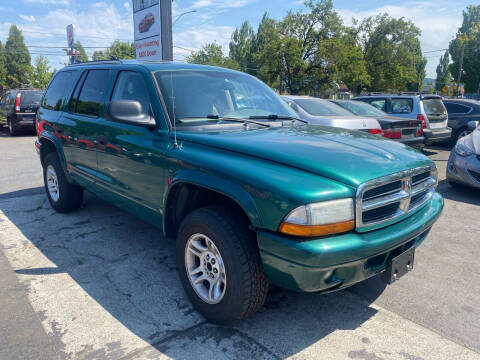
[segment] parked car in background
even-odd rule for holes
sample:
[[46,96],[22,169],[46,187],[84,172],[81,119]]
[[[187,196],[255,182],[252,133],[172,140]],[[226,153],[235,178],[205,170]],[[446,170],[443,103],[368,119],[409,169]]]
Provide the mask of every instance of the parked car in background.
[[442,101],[448,112],[448,125],[452,130],[451,141],[452,145],[456,144],[459,138],[463,137],[472,132],[468,125],[469,121],[480,121],[480,102],[476,100],[460,99],[446,99]]
[[11,89],[6,92],[0,100],[0,116],[8,127],[10,135],[13,136],[17,135],[21,130],[35,130],[35,115],[40,103],[44,91],[37,89]]
[[283,95],[282,97],[293,110],[298,114],[299,118],[307,121],[311,124],[335,127],[368,132],[372,134],[381,135],[382,131],[381,127],[378,121],[374,118],[357,116],[342,107],[327,100],[308,96],[301,96]]
[[448,115],[440,96],[405,93],[395,94],[382,94],[375,93],[365,96],[359,96],[352,99],[366,102],[389,114],[406,119],[414,119],[422,121],[423,135],[425,138],[425,142],[430,144],[451,139],[451,129],[447,126],[448,122]]
[[410,146],[418,148],[423,148],[425,138],[423,137],[422,126],[422,122],[418,120],[400,118],[391,116],[383,111],[365,102],[354,100],[331,100],[331,101],[358,116],[374,118],[378,121],[382,129],[382,135],[387,138],[398,141]]
[[195,309],[212,322],[227,324],[245,319],[263,306],[270,284],[298,291],[317,293],[342,289],[378,274],[389,284],[412,270],[415,250],[424,241],[443,208],[443,198],[436,192],[437,172],[434,162],[422,154],[402,144],[355,131],[310,125],[297,119],[297,115],[270,87],[248,74],[217,67],[159,62],[105,61],[70,65],[56,72],[46,91],[37,114],[38,136],[35,146],[40,156],[47,198],[55,211],[66,212],[80,209],[84,188],[156,226],[165,239],[176,239],[176,263],[181,282]]
[[471,187],[480,188],[480,121],[472,121],[467,124],[471,132],[472,133],[460,138],[450,153],[450,156],[447,165],[447,180],[451,186],[466,185]]

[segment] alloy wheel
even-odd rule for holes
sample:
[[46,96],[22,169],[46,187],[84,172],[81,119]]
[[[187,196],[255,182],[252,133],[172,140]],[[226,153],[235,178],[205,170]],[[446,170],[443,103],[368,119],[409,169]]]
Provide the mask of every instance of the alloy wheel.
[[224,263],[220,252],[210,238],[206,235],[197,233],[191,236],[188,240],[185,249],[185,263],[187,275],[192,286],[198,296],[205,302],[211,304],[217,304],[224,298],[226,287],[226,273]]
[[50,196],[53,201],[57,202],[59,198],[59,188],[57,175],[53,166],[52,165],[48,165],[46,172],[47,187]]

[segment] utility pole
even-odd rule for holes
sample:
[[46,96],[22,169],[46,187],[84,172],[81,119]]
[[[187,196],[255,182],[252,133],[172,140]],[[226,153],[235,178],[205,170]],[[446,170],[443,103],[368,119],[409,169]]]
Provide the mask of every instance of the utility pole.
[[459,64],[459,68],[457,86],[457,98],[459,97],[460,91],[461,81],[463,62],[464,57],[465,45],[462,45],[460,59]]

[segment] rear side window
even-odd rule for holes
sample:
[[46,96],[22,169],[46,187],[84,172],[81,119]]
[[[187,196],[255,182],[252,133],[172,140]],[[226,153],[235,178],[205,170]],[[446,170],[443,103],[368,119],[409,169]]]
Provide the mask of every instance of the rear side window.
[[425,113],[428,115],[440,116],[446,113],[446,110],[441,99],[424,99],[423,102]]
[[73,79],[74,71],[64,71],[57,74],[52,81],[45,94],[42,101],[42,107],[51,110],[60,110],[71,86]]
[[21,93],[21,103],[24,104],[35,104],[35,105],[40,103],[41,98],[43,94],[43,92],[39,92],[29,91],[25,92],[25,91]]
[[385,112],[386,112],[386,99],[384,98],[380,98],[378,99],[374,99],[362,100],[365,101],[371,105]]
[[100,109],[104,102],[105,94],[109,78],[110,70],[90,70],[88,73],[80,93],[76,107],[76,112],[87,115],[95,116],[99,116]]
[[453,103],[444,103],[445,106],[448,112],[448,113],[457,114],[464,114],[468,113],[473,109],[470,107],[459,104]]
[[114,92],[112,96],[112,100],[134,100],[139,102],[142,106],[143,113],[150,113],[150,100],[147,88],[144,80],[140,74],[132,71],[121,71],[119,75],[116,83]]
[[404,114],[411,113],[413,110],[413,99],[409,98],[392,98],[391,101],[392,109],[392,113],[397,114]]

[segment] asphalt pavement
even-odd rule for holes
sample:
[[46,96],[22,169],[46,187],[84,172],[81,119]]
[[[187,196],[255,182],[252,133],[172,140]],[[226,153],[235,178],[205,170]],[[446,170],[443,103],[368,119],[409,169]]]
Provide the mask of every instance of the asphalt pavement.
[[157,229],[89,194],[82,209],[72,214],[57,214],[50,207],[44,193],[40,165],[33,146],[34,136],[12,138],[0,131],[0,250],[0,323],[0,359],[166,359],[213,359],[255,358],[268,359],[408,359],[480,359],[480,254],[478,220],[480,213],[480,192],[473,190],[453,190],[444,180],[448,148],[427,148],[427,154],[436,161],[440,177],[439,191],[445,196],[445,211],[415,255],[415,270],[387,288],[376,277],[345,291],[322,295],[299,294],[279,289],[272,290],[262,310],[243,323],[230,327],[218,327],[207,323],[192,307],[184,294],[176,273],[173,242],[161,238]]

